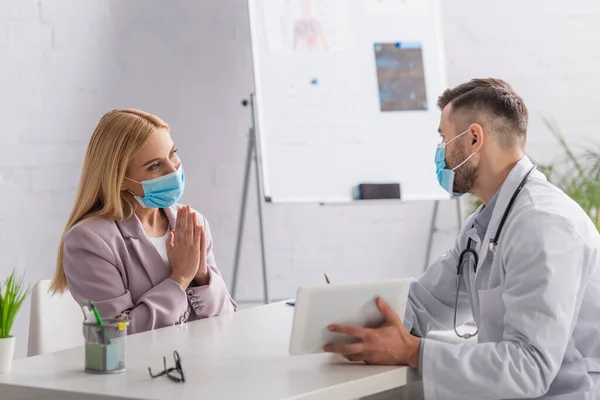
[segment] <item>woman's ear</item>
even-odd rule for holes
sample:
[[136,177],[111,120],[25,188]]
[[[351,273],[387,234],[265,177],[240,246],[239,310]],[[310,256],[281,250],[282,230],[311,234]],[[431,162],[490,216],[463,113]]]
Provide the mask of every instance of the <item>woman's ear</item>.
[[129,190],[128,182],[129,181],[125,178],[122,183],[120,189],[121,192]]
[[131,195],[138,196],[144,196],[144,191],[142,186],[141,183],[139,183],[130,179],[125,178],[122,184],[121,185],[120,191],[123,192],[125,191],[130,193]]

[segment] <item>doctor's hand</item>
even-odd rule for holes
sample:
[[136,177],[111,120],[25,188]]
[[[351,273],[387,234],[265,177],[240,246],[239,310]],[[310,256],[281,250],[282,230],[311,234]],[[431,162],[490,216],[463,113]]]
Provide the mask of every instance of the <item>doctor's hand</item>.
[[340,354],[350,361],[362,361],[368,364],[389,365],[407,365],[418,369],[420,348],[420,339],[408,333],[398,315],[380,298],[376,298],[377,306],[385,318],[385,322],[381,327],[374,329],[335,324],[328,327],[330,331],[345,334],[361,340],[357,343],[347,344],[327,344],[323,351]]
[[197,274],[199,267],[201,255],[200,247],[202,227],[196,224],[196,213],[191,211],[189,207],[184,207],[178,210],[176,225],[175,229],[171,231],[167,240],[167,256],[172,269],[170,278],[176,281],[185,291]]

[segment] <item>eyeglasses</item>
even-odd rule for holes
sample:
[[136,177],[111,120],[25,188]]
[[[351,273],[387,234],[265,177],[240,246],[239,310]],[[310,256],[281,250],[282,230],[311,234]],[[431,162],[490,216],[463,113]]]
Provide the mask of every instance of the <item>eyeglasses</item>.
[[164,369],[163,371],[157,374],[153,374],[150,367],[148,368],[150,376],[153,378],[156,378],[166,374],[168,378],[175,382],[185,382],[185,380],[180,357],[177,351],[173,351],[175,363],[175,367],[169,368],[167,369],[166,361],[166,357],[163,357],[163,361]]

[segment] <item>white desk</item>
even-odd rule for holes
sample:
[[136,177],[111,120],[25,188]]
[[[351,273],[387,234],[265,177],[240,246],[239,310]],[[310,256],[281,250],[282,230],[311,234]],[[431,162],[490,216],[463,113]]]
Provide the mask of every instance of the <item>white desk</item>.
[[[354,399],[397,387],[421,379],[416,371],[405,367],[370,366],[349,363],[338,356],[327,354],[290,357],[287,352],[294,309],[280,302],[268,305],[240,311],[236,313],[143,333],[128,337],[127,372],[115,375],[95,375],[83,373],[84,351],[82,347],[30,358],[15,360],[11,374],[0,375],[0,396],[1,400],[16,399],[24,400],[43,399],[181,399],[291,399]],[[149,365],[156,372],[162,370],[162,357],[167,356],[167,367],[173,366],[173,350],[180,353],[186,383],[174,383],[165,376],[153,379],[148,374]]]

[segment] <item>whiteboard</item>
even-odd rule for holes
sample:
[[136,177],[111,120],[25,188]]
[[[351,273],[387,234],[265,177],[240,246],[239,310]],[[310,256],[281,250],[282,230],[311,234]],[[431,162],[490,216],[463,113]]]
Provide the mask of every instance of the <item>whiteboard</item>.
[[440,114],[436,104],[437,98],[446,87],[443,48],[438,4],[436,0],[248,0],[255,86],[255,125],[264,197],[270,202],[291,203],[297,202],[342,203],[353,201],[356,188],[360,183],[401,183],[402,200],[434,200],[451,198],[437,183],[434,159],[435,150],[440,138],[437,132]]

